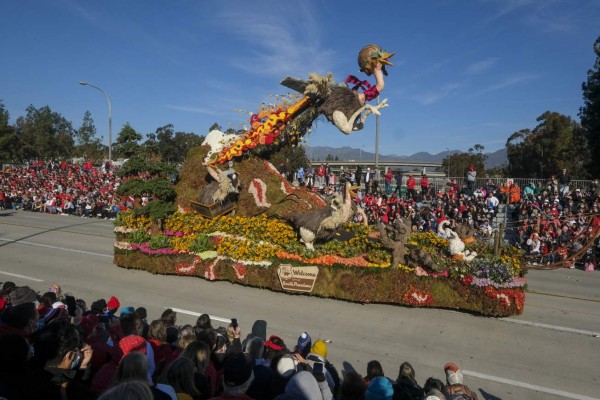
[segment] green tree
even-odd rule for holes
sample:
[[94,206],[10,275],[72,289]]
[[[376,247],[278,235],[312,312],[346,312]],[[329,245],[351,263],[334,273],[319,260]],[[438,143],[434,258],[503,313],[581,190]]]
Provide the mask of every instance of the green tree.
[[[484,147],[480,145],[475,145],[474,147],[469,149],[466,153],[455,153],[446,157],[442,162],[442,168],[444,172],[449,170],[450,177],[464,177],[472,164],[474,166],[478,177],[484,176],[485,166],[485,160],[486,156],[482,153]],[[475,147],[478,146],[477,148],[479,152],[475,153]]]
[[581,143],[583,136],[580,126],[570,117],[554,112],[547,111],[537,118],[538,125],[532,130],[524,129],[512,134],[507,141],[508,174],[512,177],[531,177],[546,178],[553,174],[557,174],[562,168],[566,168],[575,176],[582,177],[586,176],[583,163],[585,155],[585,146]]
[[268,160],[274,165],[277,166],[281,165],[281,163],[285,163],[286,168],[286,172],[290,172],[295,171],[301,166],[306,167],[308,164],[308,159],[304,147],[291,145],[281,146],[281,148],[275,152],[271,153]]
[[159,148],[159,152],[162,160],[167,161],[175,159],[176,155],[176,150],[173,139],[174,137],[174,128],[172,124],[167,124],[167,125],[160,127],[156,130],[156,135],[157,141]]
[[584,100],[584,106],[580,108],[579,114],[583,131],[583,135],[587,141],[587,145],[588,151],[586,161],[587,171],[594,177],[600,176],[600,164],[597,160],[597,155],[600,154],[600,37],[599,35],[594,44],[594,50],[596,55],[596,59],[593,68],[587,72],[587,81],[583,83],[582,87]]
[[217,130],[222,131],[222,130],[221,126],[217,123],[215,122],[209,127],[208,132],[210,132],[214,130]]
[[17,131],[22,147],[22,154],[24,158],[61,158],[73,156],[74,142],[74,130],[70,122],[58,113],[53,112],[48,105],[37,110],[32,104],[26,110],[28,115],[17,118]]
[[[146,194],[151,194],[151,201],[144,206],[134,208],[134,215],[146,215],[154,221],[156,229],[161,230],[164,218],[176,211],[174,204],[176,194],[175,190],[170,181],[170,176],[176,172],[174,167],[163,163],[147,162],[141,157],[135,157],[128,160],[117,173],[122,177],[128,178],[118,189],[116,193],[120,196],[134,196],[140,204],[140,198]],[[141,172],[146,172],[150,174],[151,179],[142,179],[138,177]]]
[[135,131],[128,122],[123,125],[123,127],[118,135],[117,141],[115,143],[115,149],[118,155],[127,158],[131,158],[135,155],[140,151],[140,144],[137,142],[142,139],[142,135]]
[[159,145],[155,133],[147,133],[146,136],[146,140],[141,147],[141,151],[142,155],[146,158],[153,158],[159,156]]
[[84,115],[82,125],[75,133],[75,140],[76,144],[75,151],[75,155],[79,157],[83,157],[87,159],[101,160],[103,157],[103,147],[101,143],[101,139],[96,137],[96,128],[90,112],[86,111]]
[[9,124],[9,112],[6,110],[2,101],[0,101],[0,162],[13,162],[21,159],[19,152],[20,144],[15,128]]
[[177,131],[173,137],[173,141],[175,156],[172,161],[177,162],[183,162],[189,150],[194,147],[201,145],[204,140],[204,136],[199,136],[194,133],[189,133]]

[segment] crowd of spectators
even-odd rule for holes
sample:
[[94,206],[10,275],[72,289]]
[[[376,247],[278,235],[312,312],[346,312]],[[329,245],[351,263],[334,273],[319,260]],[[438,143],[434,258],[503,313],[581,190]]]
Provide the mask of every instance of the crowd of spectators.
[[202,314],[194,325],[177,326],[177,313],[169,308],[158,319],[150,320],[144,307],[123,307],[115,296],[89,303],[61,290],[55,283],[42,296],[27,286],[18,287],[12,282],[4,282],[0,294],[0,397],[10,400],[29,399],[67,400],[72,399],[121,399],[134,400],[169,399],[173,400],[226,399],[359,400],[423,399],[432,400],[457,399],[477,399],[477,395],[463,384],[463,376],[459,367],[451,362],[439,368],[445,383],[435,377],[428,378],[422,386],[417,382],[415,370],[408,361],[400,365],[397,379],[388,378],[377,360],[368,361],[364,375],[354,370],[340,371],[328,360],[328,342],[320,339],[315,340],[305,331],[289,346],[280,336],[267,334],[257,329],[243,337],[241,328],[234,319],[227,327],[213,327],[210,316]]
[[133,207],[132,199],[119,199],[114,195],[115,191],[121,183],[121,179],[116,175],[110,163],[103,163],[96,167],[90,162],[79,164],[68,163],[64,161],[39,161],[26,162],[22,165],[5,167],[0,173],[0,209],[12,209],[57,214],[109,219],[114,218],[118,211]]
[[[575,188],[571,186],[571,179],[565,168],[559,175],[553,175],[543,184],[536,185],[533,181],[521,188],[516,185],[496,185],[492,179],[480,181],[485,183],[477,186],[474,169],[470,167],[467,178],[462,185],[455,180],[448,181],[445,186],[436,190],[426,174],[415,175],[387,168],[381,179],[383,186],[375,178],[375,172],[368,168],[364,174],[359,166],[355,169],[341,169],[336,175],[327,164],[319,166],[316,182],[311,167],[298,169],[296,178],[300,184],[320,190],[325,196],[340,192],[345,182],[359,186],[355,200],[357,207],[363,211],[355,214],[355,222],[364,222],[365,217],[368,224],[392,224],[400,218],[410,221],[412,231],[426,232],[430,231],[443,236],[437,229],[444,220],[449,220],[470,226],[478,237],[484,239],[490,239],[500,223],[496,219],[500,204],[508,204],[506,221],[509,229],[506,236],[511,244],[520,248],[533,259],[532,263],[548,265],[564,260],[577,253],[592,239],[591,235],[594,231],[593,216],[600,216],[600,185],[596,179],[588,188]],[[587,271],[594,270],[600,259],[600,244],[597,239],[579,258]],[[565,266],[575,268],[575,262],[565,262]]]
[[[552,264],[565,260],[585,247],[588,249],[579,258],[586,270],[593,271],[600,260],[600,245],[598,240],[590,244],[593,239],[592,235],[600,222],[600,186],[598,180],[594,181],[589,189],[571,188],[569,184],[570,180],[564,179],[565,169],[560,177],[552,176],[545,185],[537,186],[531,182],[523,190],[523,196],[510,207],[511,215],[512,236],[511,240],[513,244],[521,248],[528,254],[535,264]],[[565,262],[565,267],[575,268],[575,262]]]

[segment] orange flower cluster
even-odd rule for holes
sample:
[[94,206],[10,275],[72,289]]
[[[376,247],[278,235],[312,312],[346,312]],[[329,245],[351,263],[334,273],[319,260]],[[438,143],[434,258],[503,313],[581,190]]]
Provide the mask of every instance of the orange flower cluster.
[[251,129],[242,135],[242,137],[229,146],[222,149],[214,163],[222,164],[242,155],[245,152],[256,147],[258,145],[270,145],[281,133],[290,120],[300,111],[310,104],[311,100],[305,96],[295,104],[288,108],[279,105],[276,109],[265,110],[261,110],[258,114],[254,114],[250,117]]
[[309,258],[302,257],[302,256],[284,251],[281,251],[276,254],[278,258],[298,261],[307,264],[312,264],[330,266],[336,264],[354,267],[369,267],[373,266],[363,256],[349,257],[343,257],[336,255],[324,255],[319,257]]

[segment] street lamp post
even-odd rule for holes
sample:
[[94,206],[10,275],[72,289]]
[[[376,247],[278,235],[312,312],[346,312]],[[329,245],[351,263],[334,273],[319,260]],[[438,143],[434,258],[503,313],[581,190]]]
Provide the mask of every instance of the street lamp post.
[[[380,179],[379,164],[379,127],[380,115],[376,115],[376,119],[375,150],[375,176],[379,184]],[[377,98],[377,103],[379,106],[380,100],[379,95]]]
[[89,86],[95,88],[101,92],[105,97],[108,103],[109,118],[108,129],[109,154],[108,156],[109,162],[112,162],[112,109],[110,100],[107,94],[99,87],[84,81],[80,81],[79,83],[80,85]]
[[450,179],[450,150],[451,149],[447,148],[448,156],[448,179]]

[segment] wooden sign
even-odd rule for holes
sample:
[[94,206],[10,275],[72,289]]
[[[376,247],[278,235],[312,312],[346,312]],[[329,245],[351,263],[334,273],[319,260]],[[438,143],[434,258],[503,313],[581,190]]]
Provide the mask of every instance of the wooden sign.
[[280,265],[277,272],[279,277],[282,289],[290,291],[312,292],[319,270],[319,268],[315,266],[292,266],[288,264]]

